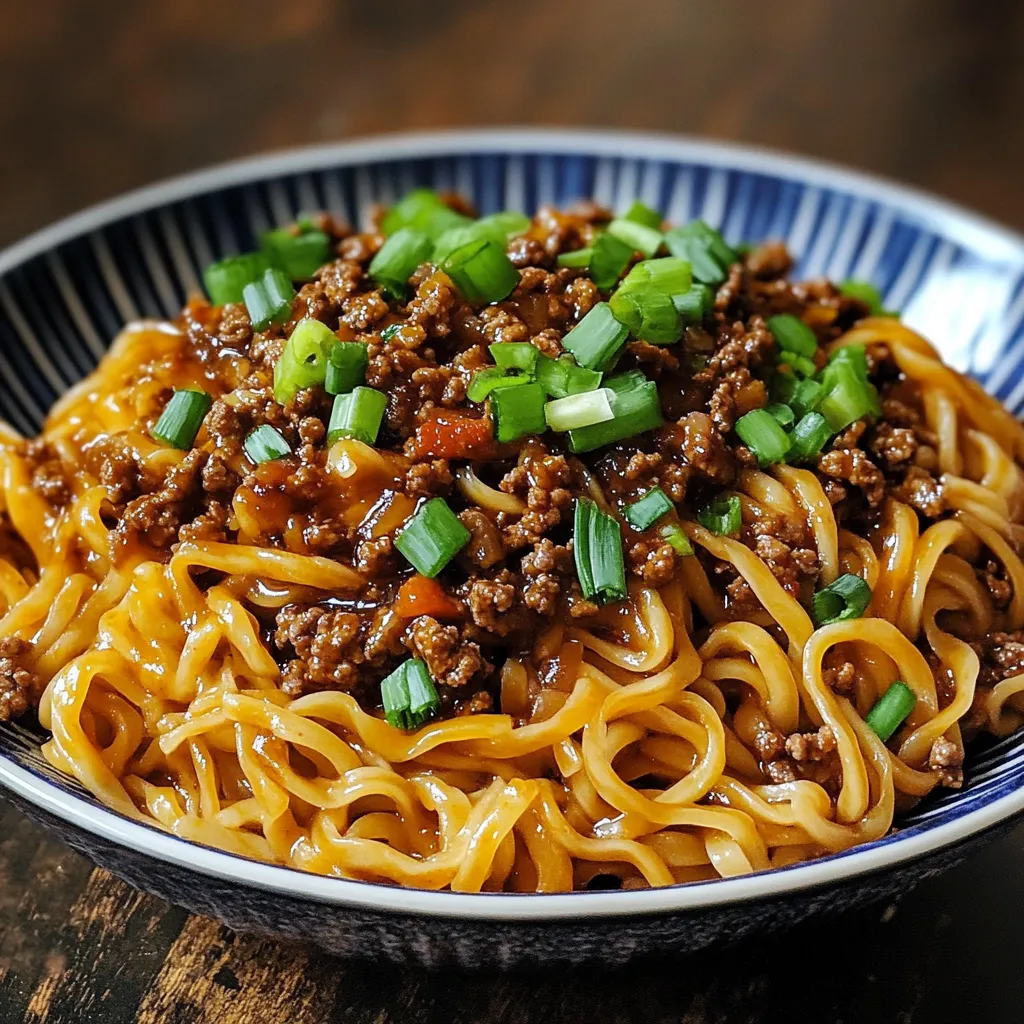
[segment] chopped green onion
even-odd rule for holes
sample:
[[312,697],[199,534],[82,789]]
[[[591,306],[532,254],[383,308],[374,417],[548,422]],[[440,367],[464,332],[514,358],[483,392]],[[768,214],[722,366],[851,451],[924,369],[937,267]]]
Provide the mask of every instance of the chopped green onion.
[[815,594],[812,601],[812,610],[814,619],[817,625],[825,625],[840,621],[861,617],[870,603],[872,596],[871,588],[861,577],[848,573],[839,577],[831,584]]
[[811,328],[798,318],[790,314],[782,314],[768,317],[767,324],[778,343],[780,349],[790,351],[808,358],[813,358],[818,348],[817,338]]
[[243,301],[243,292],[246,285],[260,278],[268,268],[268,261],[262,253],[249,253],[227,258],[209,265],[203,272],[204,284],[212,304],[216,306]]
[[592,243],[592,254],[589,266],[590,275],[596,286],[603,292],[613,288],[632,259],[634,250],[632,246],[606,231],[600,234]]
[[425,663],[420,659],[408,659],[400,665],[381,682],[381,698],[387,722],[395,728],[406,730],[418,728],[433,716],[440,707],[440,699]]
[[[830,354],[828,364],[832,365],[839,362],[849,362],[856,371],[859,376],[866,380],[868,379],[868,368],[866,346],[857,344],[849,344],[836,349]],[[828,368],[826,367],[825,379],[829,376]]]
[[687,294],[692,284],[691,267],[685,260],[670,256],[640,261],[632,267],[620,287],[620,291],[624,289],[634,289],[644,290],[652,286],[672,297]]
[[483,240],[462,246],[442,261],[441,269],[450,277],[464,299],[469,302],[490,303],[502,300],[519,284],[519,272],[509,259],[503,246],[491,240]]
[[525,342],[501,342],[489,346],[489,351],[498,368],[506,371],[511,370],[519,370],[532,375],[536,368],[539,352],[532,344]]
[[836,433],[867,415],[881,416],[881,408],[875,387],[859,373],[853,362],[844,360],[830,363],[821,377],[827,392],[819,404],[819,410],[827,420],[832,431]]
[[572,395],[547,402],[543,408],[547,426],[554,431],[567,431],[605,422],[612,419],[614,415],[609,397],[615,393],[607,389],[598,389],[584,393]]
[[769,387],[769,393],[773,402],[783,404],[790,404],[793,399],[798,382],[796,376],[787,369],[777,368],[772,376]]
[[154,438],[180,450],[186,450],[192,447],[204,419],[212,404],[212,397],[204,391],[198,389],[176,390],[150,432]]
[[875,286],[868,282],[847,279],[838,285],[838,289],[843,295],[857,299],[868,307],[870,316],[887,316],[898,317],[898,312],[888,311],[884,308],[884,303],[881,293]]
[[916,695],[903,681],[897,680],[891,684],[883,695],[875,704],[865,717],[864,721],[876,734],[883,743],[887,742],[902,723],[906,720],[913,710],[917,701]]
[[585,268],[589,267],[594,250],[592,247],[586,247],[577,250],[561,253],[557,256],[556,263],[558,267],[581,268]]
[[791,447],[787,457],[792,462],[800,462],[817,456],[833,434],[825,418],[817,412],[812,412],[805,413],[791,433]]
[[660,487],[655,486],[641,498],[625,507],[624,516],[633,528],[639,531],[643,531],[647,529],[663,516],[674,509],[674,504]]
[[632,250],[640,252],[647,257],[653,257],[661,247],[663,240],[663,236],[660,230],[625,218],[616,218],[609,223],[607,233],[630,246]]
[[531,434],[543,434],[547,427],[545,412],[546,396],[540,383],[532,382],[517,386],[493,390],[489,396],[491,412],[494,419],[496,439],[500,442],[510,442]]
[[682,321],[671,296],[648,285],[646,289],[634,288],[617,290],[610,299],[611,310],[616,319],[628,327],[630,333],[636,337],[657,344],[670,344],[679,340],[682,333]]
[[296,234],[286,227],[264,233],[261,237],[261,248],[269,263],[281,269],[294,281],[310,280],[330,256],[330,241],[325,232],[316,229],[304,231]]
[[426,234],[403,227],[390,236],[373,258],[369,266],[369,276],[392,297],[399,300],[405,297],[409,279],[422,263],[429,259],[434,245]]
[[381,340],[386,342],[389,341],[398,334],[402,327],[402,323],[394,323],[385,327],[380,333]]
[[605,370],[614,364],[628,337],[628,328],[617,320],[610,305],[605,302],[598,302],[587,313],[562,339],[562,346],[574,356],[579,365],[588,369]]
[[575,563],[583,597],[603,604],[624,599],[626,595],[625,569],[620,525],[614,517],[601,512],[593,501],[579,497],[576,501],[573,538]]
[[783,429],[770,413],[763,409],[754,409],[743,416],[735,423],[735,431],[740,438],[755,455],[762,468],[782,461],[788,451],[790,444],[789,438]]
[[364,383],[366,370],[368,366],[368,346],[362,342],[336,342],[330,351],[325,380],[325,389],[329,394],[336,395],[347,392]]
[[459,248],[478,241],[493,241],[504,249],[509,238],[522,233],[529,227],[530,221],[525,215],[512,212],[501,212],[473,221],[466,221],[446,229],[434,242],[432,259],[436,263],[440,263]]
[[699,523],[714,534],[722,536],[732,536],[739,533],[742,523],[740,498],[736,495],[731,495],[727,498],[714,500],[699,510],[697,516]]
[[701,323],[714,308],[714,294],[709,286],[702,284],[693,284],[685,294],[673,296],[673,301],[684,325]]
[[348,393],[338,394],[335,398],[328,428],[327,441],[330,446],[342,438],[353,438],[369,445],[375,444],[387,404],[387,396],[381,392],[365,386],[358,386]]
[[671,230],[665,234],[665,242],[671,255],[687,260],[691,265],[694,280],[707,285],[718,286],[727,280],[729,266],[737,259],[737,255],[724,241],[719,233],[702,221],[696,221]]
[[242,297],[254,329],[263,332],[271,323],[284,324],[290,318],[292,305],[295,293],[288,276],[281,270],[276,267],[271,267],[258,279],[247,284],[243,289]]
[[649,228],[660,229],[662,221],[662,217],[660,213],[637,199],[632,204],[624,216],[624,219],[635,222]]
[[612,390],[614,396],[610,399],[614,416],[611,421],[571,430],[568,435],[569,450],[575,453],[587,452],[642,433],[660,426],[663,420],[656,382],[646,380],[643,375],[630,373],[611,378],[605,382],[605,387]]
[[694,554],[693,549],[688,537],[678,524],[669,524],[661,528],[660,533],[661,537],[681,556],[690,556]]
[[381,221],[381,232],[388,236],[403,228],[411,228],[424,233],[436,240],[449,228],[471,223],[471,218],[465,216],[447,206],[436,193],[428,189],[418,189],[410,192],[391,208]]
[[779,424],[785,428],[793,425],[795,421],[795,415],[793,409],[788,405],[780,403],[774,403],[766,406],[766,411],[770,413],[776,420]]
[[524,233],[529,229],[532,220],[526,215],[517,211],[500,211],[480,218],[476,222],[481,231],[488,232],[506,240]]
[[803,416],[808,412],[817,409],[824,394],[824,388],[820,382],[809,379],[804,379],[796,382],[789,404],[797,416]]
[[522,373],[508,374],[499,367],[488,367],[476,373],[467,390],[467,396],[469,400],[478,403],[483,402],[495,389],[515,387],[530,382],[530,376]]
[[578,366],[572,355],[566,354],[554,359],[539,353],[536,368],[536,379],[540,383],[546,394],[554,398],[562,398],[575,394],[591,391],[600,386],[603,375],[600,371],[593,370]]
[[813,377],[817,372],[817,367],[812,360],[798,353],[787,350],[783,350],[778,353],[777,359],[778,365],[787,365],[799,376],[806,378]]
[[423,576],[434,578],[470,540],[471,535],[443,498],[435,497],[424,503],[399,531],[394,540],[394,546]]
[[300,321],[292,331],[274,368],[274,397],[279,404],[284,405],[301,389],[324,385],[326,378],[329,356],[337,340],[333,332],[319,320],[308,317]]
[[263,424],[250,433],[242,444],[247,455],[253,463],[259,464],[280,458],[291,453],[291,448],[283,436],[272,426],[268,424]]

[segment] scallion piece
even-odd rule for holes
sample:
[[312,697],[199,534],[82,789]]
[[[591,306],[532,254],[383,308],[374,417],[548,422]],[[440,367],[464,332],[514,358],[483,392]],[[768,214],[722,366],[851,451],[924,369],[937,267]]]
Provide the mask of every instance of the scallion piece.
[[670,344],[678,341],[682,333],[681,319],[671,296],[658,290],[653,285],[645,288],[618,289],[610,298],[610,307],[615,318],[628,327],[630,333],[635,337],[656,344]]
[[647,529],[666,514],[674,509],[674,504],[660,487],[654,486],[642,497],[624,508],[624,516],[633,528],[639,531],[643,531]]
[[406,730],[418,728],[433,716],[440,707],[440,700],[426,665],[421,659],[409,659],[401,664],[381,682],[381,698],[387,722],[395,728]]
[[552,430],[561,432],[585,427],[605,422],[612,419],[614,415],[610,400],[614,393],[605,388],[550,401],[543,406],[547,426]]
[[517,211],[501,211],[481,217],[475,222],[481,230],[502,238],[506,240],[525,233],[530,228],[531,220],[527,215]]
[[788,405],[780,403],[772,403],[766,407],[766,411],[770,413],[782,427],[787,428],[793,425],[795,421],[795,415],[793,409]]
[[871,588],[861,577],[848,573],[839,577],[831,584],[815,594],[812,601],[813,618],[818,626],[825,625],[862,616],[870,603],[872,596]]
[[539,383],[532,382],[513,387],[504,387],[493,390],[489,398],[495,429],[495,438],[500,442],[510,442],[531,434],[543,434],[547,427],[545,415],[546,394]]
[[629,332],[628,328],[617,320],[610,305],[604,301],[593,306],[581,320],[562,339],[563,348],[574,356],[580,366],[595,370],[605,370],[613,365],[626,342]]
[[437,239],[450,228],[471,223],[471,218],[465,216],[447,206],[436,193],[428,189],[416,189],[407,194],[387,212],[381,222],[381,231],[386,235],[390,235],[403,228],[410,228],[425,233],[433,239]]
[[777,360],[778,364],[788,366],[797,376],[805,378],[813,377],[817,371],[817,367],[811,359],[793,351],[783,350],[778,353]]
[[212,402],[211,396],[204,391],[198,389],[176,390],[150,432],[154,438],[180,450],[186,450],[191,448]]
[[503,246],[492,240],[482,240],[463,246],[442,261],[442,269],[450,278],[466,301],[477,303],[491,303],[504,299],[519,283],[519,272],[509,259]]
[[390,235],[373,258],[369,266],[369,276],[393,298],[401,300],[405,297],[409,279],[422,263],[430,258],[433,248],[431,240],[426,234],[409,228],[403,228]]
[[[828,362],[829,366],[842,362],[848,362],[862,379],[867,380],[868,374],[867,353],[864,345],[856,344],[849,344],[836,349],[830,354]],[[827,366],[823,377],[827,380],[831,372]]]
[[467,396],[469,400],[478,403],[482,402],[496,389],[514,387],[530,382],[530,377],[524,373],[507,374],[499,367],[489,367],[478,372],[474,377],[467,390]]
[[308,317],[300,321],[292,331],[274,368],[274,397],[279,404],[284,405],[301,389],[324,385],[330,353],[337,341],[333,332],[321,321]]
[[790,441],[782,427],[766,409],[756,409],[747,413],[736,421],[735,430],[740,439],[752,450],[762,468],[782,461],[790,448]]
[[772,402],[784,404],[791,404],[798,382],[796,376],[787,369],[777,368],[771,379],[769,387],[769,392]]
[[712,533],[722,536],[733,536],[739,533],[742,521],[741,514],[742,510],[740,498],[736,495],[731,495],[727,498],[715,500],[698,510],[697,516],[698,522]]
[[811,328],[798,318],[790,314],[782,314],[768,317],[767,324],[778,343],[780,349],[796,353],[808,358],[813,358],[818,348],[817,338]]
[[824,388],[820,382],[809,379],[796,381],[789,403],[797,417],[801,417],[817,408],[824,394]]
[[869,415],[878,416],[882,414],[877,389],[857,369],[851,360],[830,362],[821,378],[826,391],[817,408],[827,420],[833,433],[837,433],[857,420]]
[[586,268],[590,266],[591,259],[594,251],[593,247],[586,247],[580,249],[558,254],[556,261],[558,267],[578,268]]
[[402,324],[398,323],[392,323],[384,328],[380,333],[381,340],[386,342],[391,340],[402,328]]
[[625,214],[624,219],[635,222],[649,228],[659,230],[663,219],[660,213],[636,199]]
[[636,289],[644,291],[651,287],[672,297],[684,295],[688,292],[692,284],[691,267],[685,260],[670,256],[640,261],[632,267],[620,287],[620,291]]
[[660,533],[661,537],[681,556],[690,556],[694,554],[693,549],[688,537],[678,524],[672,523],[661,528]]
[[868,307],[870,316],[886,316],[899,317],[897,312],[889,311],[884,308],[884,302],[880,292],[872,283],[848,279],[838,285],[838,289],[843,295],[857,299]]
[[591,499],[578,498],[576,502],[573,533],[574,555],[577,573],[584,598],[603,604],[624,599],[626,595],[625,569],[620,525],[615,518],[600,511]]
[[285,227],[264,233],[261,237],[261,247],[269,263],[285,272],[292,281],[310,280],[330,256],[330,241],[325,232],[316,229],[301,231],[297,234]]
[[242,296],[253,327],[257,331],[264,331],[271,323],[284,324],[290,318],[292,305],[295,294],[291,281],[285,272],[276,267],[271,267],[259,278],[244,287]]
[[347,392],[364,383],[366,370],[368,366],[368,346],[362,342],[336,342],[330,351],[325,380],[325,389],[329,394],[336,395]]
[[791,447],[787,457],[789,461],[795,462],[805,461],[818,455],[831,436],[832,432],[826,419],[821,414],[812,411],[804,414],[794,428],[791,435]]
[[606,231],[600,234],[593,242],[589,269],[591,278],[600,290],[606,291],[614,287],[625,270],[633,256],[634,249],[631,245]]
[[424,503],[399,531],[394,540],[394,546],[423,576],[434,578],[470,540],[471,534],[442,498],[436,497]]
[[571,355],[566,354],[554,359],[539,353],[535,371],[536,379],[540,383],[546,394],[554,398],[562,398],[575,394],[591,391],[600,386],[603,375],[600,371],[593,370],[578,366]]
[[633,251],[638,252],[649,258],[654,256],[661,247],[663,242],[663,236],[660,230],[623,217],[612,220],[608,225],[607,233],[630,246]]
[[643,375],[630,373],[608,379],[604,385],[613,391],[611,400],[613,419],[606,422],[571,430],[568,435],[568,446],[573,453],[582,453],[638,435],[661,425],[663,420],[657,386],[653,381],[646,380]]
[[489,346],[489,351],[497,366],[504,371],[521,371],[532,375],[536,369],[539,353],[534,346],[526,342],[501,342]]
[[683,325],[700,324],[714,308],[714,294],[709,286],[702,284],[693,284],[685,294],[673,296],[673,301]]
[[671,230],[665,234],[665,242],[670,254],[690,262],[694,281],[717,287],[726,280],[729,267],[737,258],[736,253],[724,241],[718,232],[702,221],[696,221]]
[[902,681],[898,680],[891,684],[865,717],[864,721],[876,734],[882,742],[886,743],[912,712],[917,702],[916,694]]
[[249,253],[223,259],[206,267],[203,274],[205,288],[212,304],[216,306],[243,301],[243,292],[246,285],[258,279],[266,272],[268,265],[266,257],[260,253]]
[[283,436],[272,426],[268,424],[263,424],[251,432],[245,439],[242,446],[250,460],[255,464],[259,464],[280,458],[291,453],[291,448]]
[[353,438],[369,445],[375,444],[387,404],[387,396],[381,392],[365,386],[357,386],[350,392],[337,395],[334,401],[327,434],[327,443],[332,446],[340,438]]

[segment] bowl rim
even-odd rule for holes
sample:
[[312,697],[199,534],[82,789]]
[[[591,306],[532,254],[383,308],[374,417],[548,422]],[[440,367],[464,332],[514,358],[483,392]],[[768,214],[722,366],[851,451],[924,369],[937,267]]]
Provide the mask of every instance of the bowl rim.
[[[990,829],[1024,811],[1024,780],[1018,788],[941,825],[925,826],[888,842],[781,869],[737,877],[645,890],[551,894],[457,893],[413,889],[318,875],[285,866],[254,861],[195,843],[127,817],[66,790],[0,754],[0,785],[55,817],[117,845],[215,879],[325,904],[402,914],[498,921],[543,921],[693,911],[779,897],[843,882],[914,861]],[[773,175],[807,185],[830,188],[879,203],[994,260],[1024,264],[1024,234],[930,193],[831,163],[765,148],[674,135],[625,131],[549,128],[507,128],[398,133],[296,148],[236,160],[176,176],[99,203],[42,228],[0,252],[0,276],[59,245],[122,219],[200,194],[284,175],[385,160],[490,154],[577,155],[696,163],[718,168]]]

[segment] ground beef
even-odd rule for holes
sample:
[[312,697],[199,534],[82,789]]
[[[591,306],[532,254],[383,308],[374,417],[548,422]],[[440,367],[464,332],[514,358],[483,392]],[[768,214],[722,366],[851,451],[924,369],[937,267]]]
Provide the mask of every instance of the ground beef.
[[31,643],[15,637],[0,637],[0,722],[13,720],[20,717],[39,702],[44,686],[43,680],[29,667],[34,648]]
[[[885,496],[886,482],[882,473],[861,448],[834,448],[820,456],[817,463],[819,473],[834,480],[848,483],[859,490],[870,508],[874,508],[880,505]],[[846,489],[825,493],[830,496],[837,494],[840,500],[846,496]]]
[[937,519],[945,512],[946,507],[942,483],[928,471],[913,465],[907,471],[901,483],[891,489],[893,496],[910,505],[930,519]]
[[458,628],[453,625],[444,626],[432,617],[424,615],[412,620],[408,627],[404,641],[415,656],[423,659],[433,679],[444,686],[459,688],[465,686],[475,677],[487,675],[492,668],[484,659],[477,644],[463,641]]
[[948,740],[944,736],[940,736],[935,739],[930,750],[928,764],[931,771],[937,773],[939,780],[939,784],[948,788],[958,789],[962,787],[964,781],[962,768],[963,760],[963,753],[958,745]]
[[989,593],[993,604],[998,609],[1005,609],[1012,599],[1013,592],[1012,584],[1006,579],[1005,568],[999,563],[989,559],[984,567],[975,569],[976,576]]
[[855,666],[850,661],[843,661],[838,664],[823,668],[822,675],[827,686],[836,693],[847,695],[852,691],[856,676]]
[[360,667],[366,660],[359,645],[360,617],[352,612],[331,609],[317,605],[287,605],[277,615],[274,643],[280,653],[291,656],[283,666],[281,687],[289,696],[296,697],[306,693],[327,689],[349,691],[358,683]]
[[836,749],[836,740],[833,731],[827,724],[823,724],[816,732],[806,733],[793,733],[787,737],[785,745],[787,753],[795,762],[821,761]]
[[453,477],[447,461],[439,459],[412,465],[406,473],[404,487],[406,494],[414,497],[426,495],[440,495],[448,493],[453,483]]
[[559,454],[552,454],[543,442],[533,441],[524,446],[517,465],[500,481],[500,489],[525,500],[527,509],[518,519],[502,531],[504,542],[511,551],[537,542],[571,510],[573,495],[570,489],[572,474],[566,457]]
[[48,503],[55,508],[61,508],[70,502],[73,492],[63,463],[58,455],[44,439],[33,439],[24,445],[24,454],[31,467],[31,480],[33,489]]
[[500,580],[484,579],[475,579],[469,583],[466,598],[474,623],[483,630],[501,636],[506,636],[514,625],[514,618],[507,615],[517,603],[517,588],[512,581],[514,577],[506,571]]
[[919,443],[912,429],[900,427],[896,427],[884,422],[876,426],[870,446],[872,452],[878,455],[886,468],[891,470],[910,462],[916,453]]
[[994,632],[971,644],[980,661],[978,685],[990,688],[1005,679],[1024,673],[1024,630],[1009,632]]

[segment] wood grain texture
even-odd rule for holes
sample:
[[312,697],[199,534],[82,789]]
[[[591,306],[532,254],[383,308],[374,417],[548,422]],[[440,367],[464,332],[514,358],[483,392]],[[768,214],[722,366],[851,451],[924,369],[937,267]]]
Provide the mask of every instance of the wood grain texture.
[[[1024,103],[1024,6],[1017,0],[788,0],[782,5],[733,0],[521,0],[514,4],[448,0],[356,4],[319,0],[171,0],[159,5],[116,0],[0,3],[0,121],[5,139],[0,167],[0,244],[87,204],[167,175],[257,151],[381,131],[479,124],[574,124],[679,131],[769,145],[856,165],[938,191],[1020,228],[1024,227],[1024,139],[1018,114]],[[317,951],[244,936],[137,893],[72,853],[0,804],[0,1020],[53,1024],[135,1021],[173,1023],[518,1024],[818,1021],[1019,1021],[1024,995],[1018,951],[1024,944],[1024,827],[946,878],[922,886],[898,905],[804,926],[783,937],[686,959],[614,972],[550,972],[527,978],[441,974],[341,963]]]

